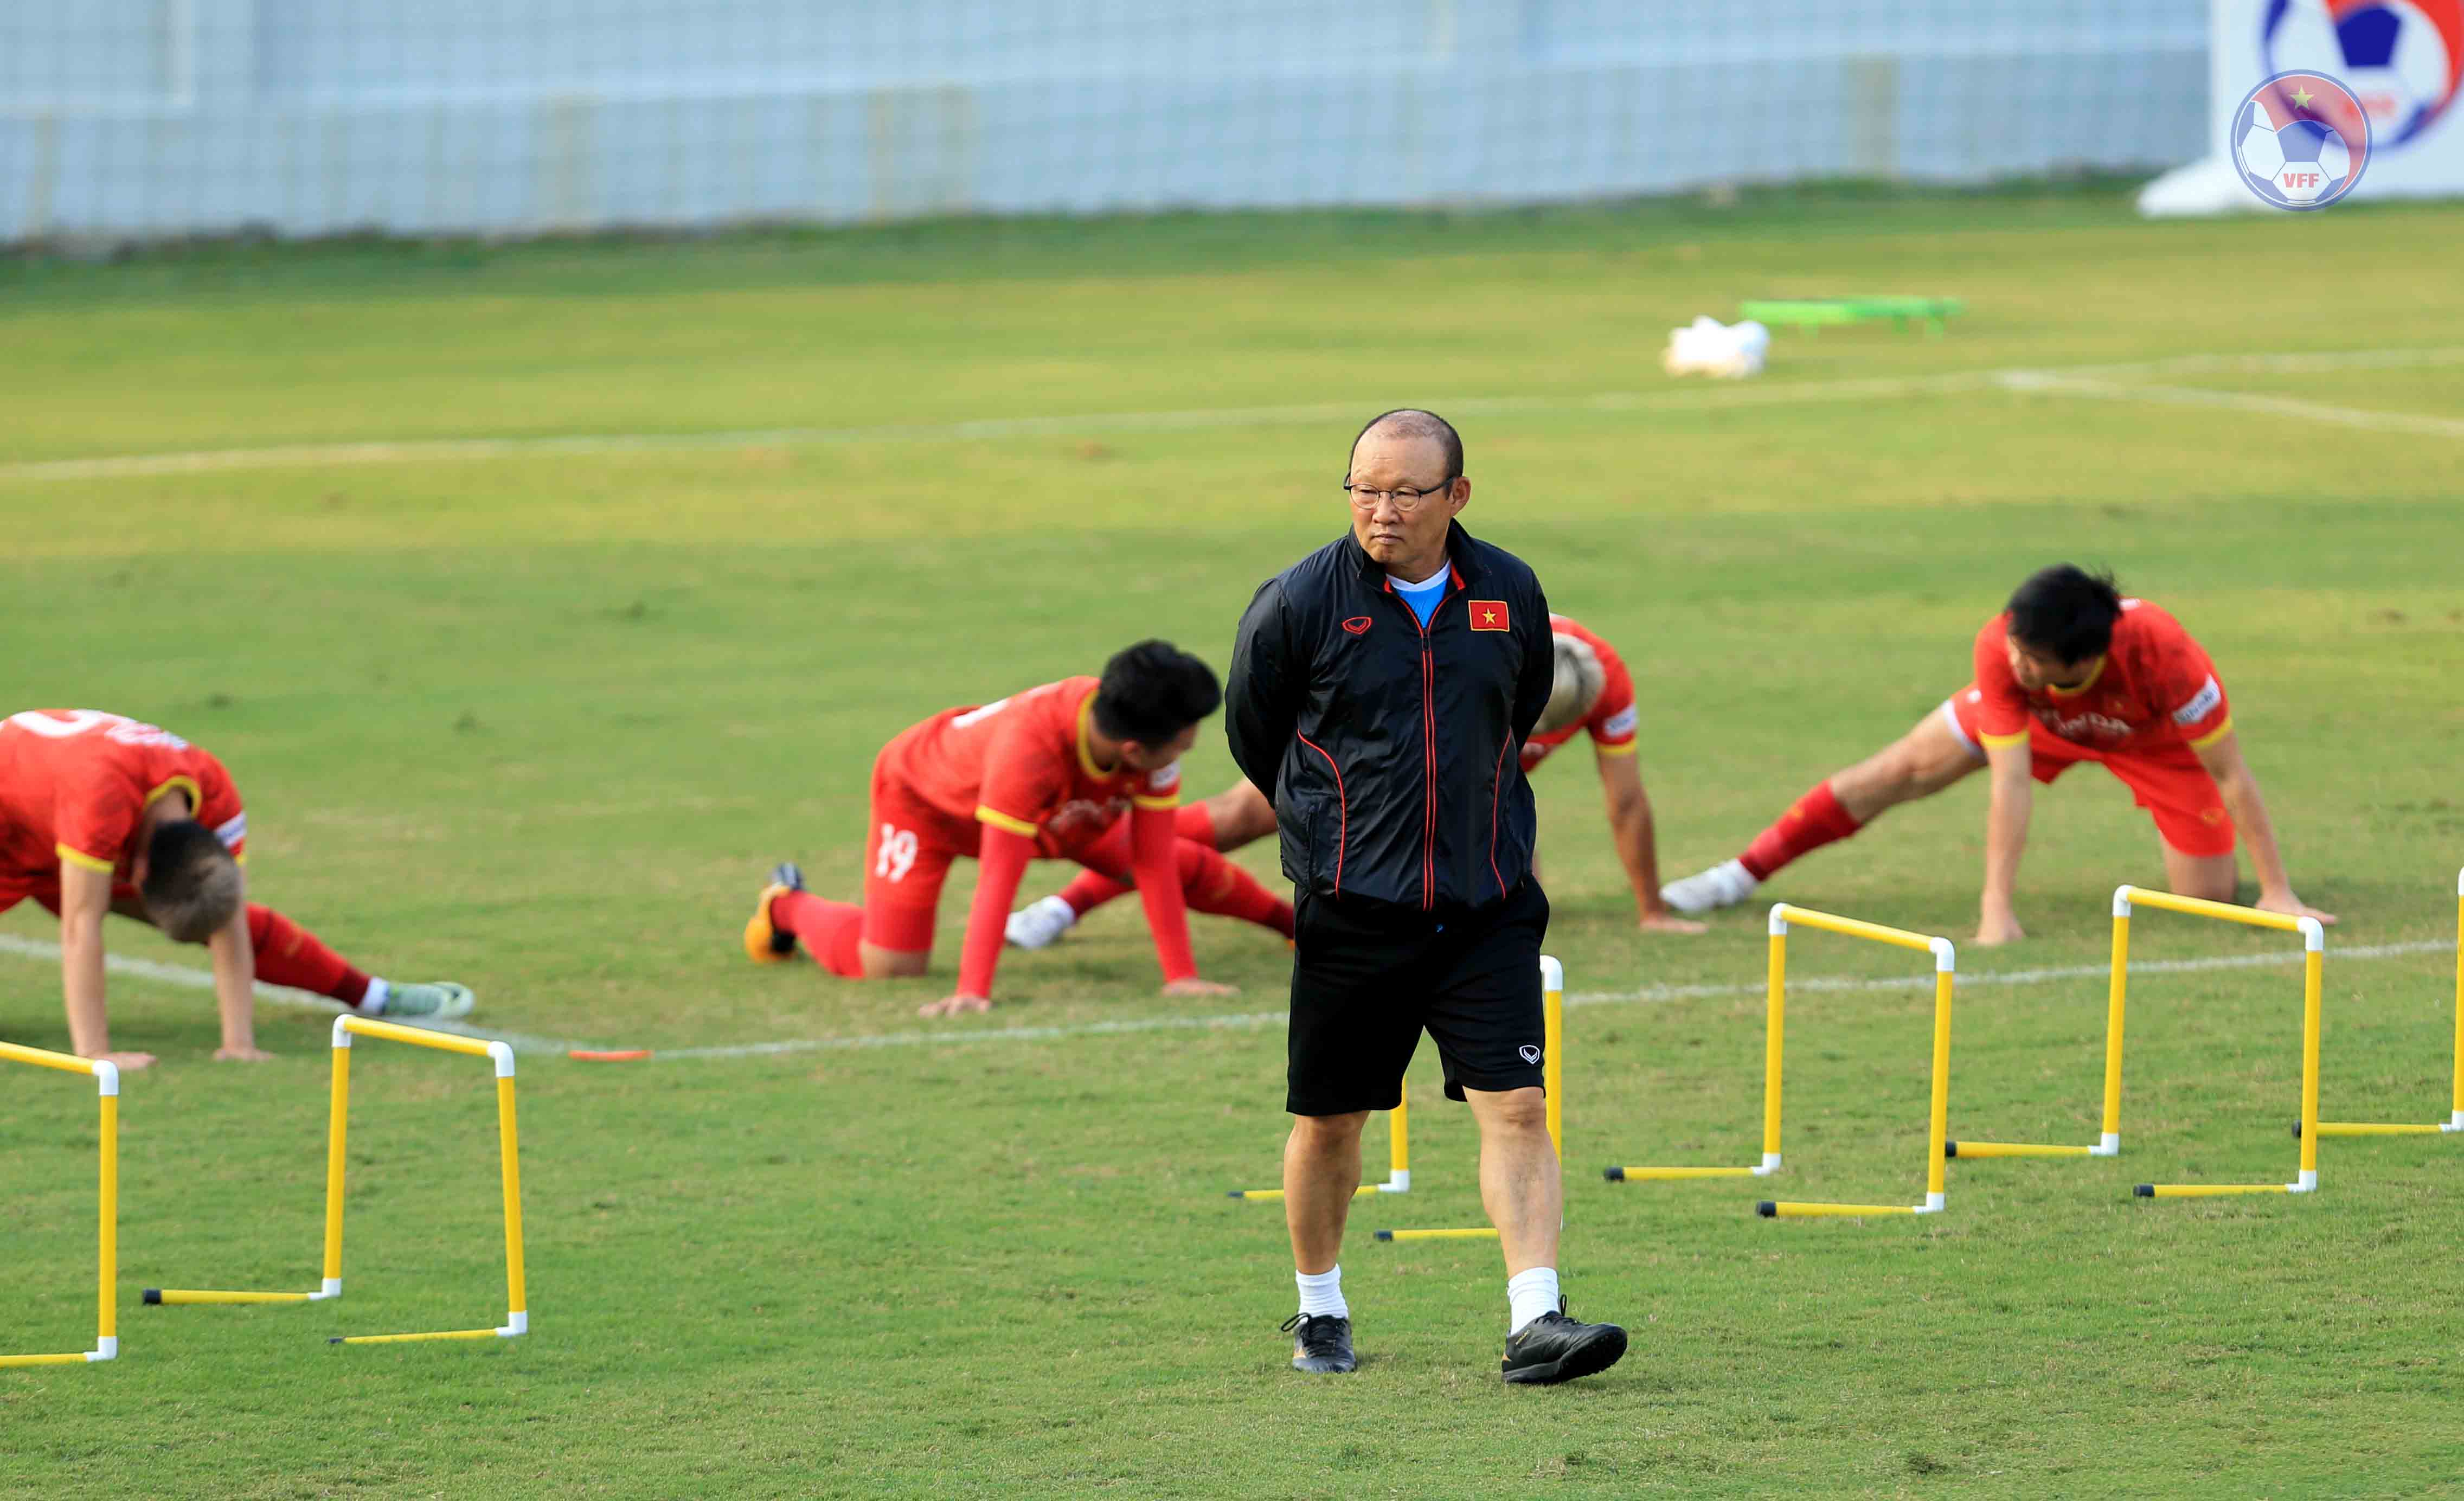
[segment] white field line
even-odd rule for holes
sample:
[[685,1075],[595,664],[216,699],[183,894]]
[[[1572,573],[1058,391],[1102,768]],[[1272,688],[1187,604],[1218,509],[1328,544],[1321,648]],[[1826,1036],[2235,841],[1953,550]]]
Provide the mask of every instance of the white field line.
[[[654,1059],[719,1060],[906,1047],[954,1048],[991,1043],[1041,1042],[1156,1032],[1242,1029],[1283,1025],[1288,1012],[1279,1009],[1194,1017],[1166,1017],[1038,1026],[1017,1026],[972,1030],[923,1030],[654,1050]],[[1630,990],[1569,993],[1565,1003],[1569,1007],[1762,996],[1765,984],[1757,982],[1658,985]],[[2297,950],[2131,963],[2132,976],[2290,966],[2301,960]],[[2017,987],[2108,976],[2109,965],[2099,963],[1959,975],[1958,989],[1964,993],[1981,986]],[[1869,978],[1812,977],[1791,980],[1793,992],[1871,992],[1933,989],[1929,969],[1922,975]],[[106,966],[118,972],[192,988],[211,989],[210,971],[142,960],[109,956]],[[603,1048],[607,1046],[490,1030],[456,1023],[421,1024],[463,1035],[509,1041],[520,1053],[560,1054],[575,1048]],[[2328,949],[2330,966],[2345,962],[2454,951],[2453,940],[2432,939]],[[347,1008],[322,996],[259,983],[257,997],[268,1004],[337,1013]],[[0,934],[0,952],[56,963],[59,952],[55,944]]]
[[[121,956],[105,955],[107,971],[191,989],[212,990],[214,978],[209,970]],[[473,1038],[508,1041],[518,1053],[561,1054],[571,1048],[589,1048],[589,1044],[501,1031],[451,1021],[416,1021],[407,1024]],[[287,987],[259,982],[254,987],[257,1004],[337,1014],[352,1009],[327,997]],[[0,933],[0,952],[56,965],[60,956],[58,944]]]
[[2003,385],[2013,391],[2153,404],[2204,407],[2280,416],[2367,430],[2464,439],[2464,420],[2411,413],[2379,411],[2337,407],[2250,392],[2227,391],[2162,385],[2140,385],[2057,375],[2050,372],[2027,372],[2012,375]]
[[[1176,431],[1352,421],[1362,408],[1358,401],[983,419],[934,424],[777,428],[699,432],[610,432],[526,438],[466,437],[270,446],[0,463],[0,480],[56,481],[241,471],[665,452],[698,452],[875,443],[967,441],[1098,432]],[[2288,374],[2464,364],[2464,345],[2307,353],[2203,354],[2145,362],[2036,368],[2013,367],[1911,377],[1887,377],[1550,396],[1454,398],[1435,404],[1457,414],[1494,415],[1532,411],[1695,409],[1889,399],[1979,390],[2054,391],[2053,384],[2220,373]]]
[[[973,1031],[915,1031],[656,1050],[655,1059],[726,1059],[905,1047],[949,1048],[988,1043],[1037,1042],[1149,1032],[1236,1029],[1284,1025],[1288,1012],[1278,1009],[1199,1017],[1173,1017],[1043,1026],[1005,1027]],[[1569,993],[1567,1006],[1668,1003],[1684,999],[1760,997],[1766,987],[1759,982],[1649,986],[1632,990]],[[2296,965],[2301,961],[2298,951],[2136,962],[2128,966],[2133,976]],[[1959,975],[1958,987],[1963,993],[1983,986],[2027,986],[2108,976],[2110,966],[2101,963]],[[1793,992],[1862,992],[1933,989],[1929,969],[1921,976],[1880,978],[1810,977],[1790,982]],[[2436,939],[2328,949],[2329,968],[2343,962],[2453,951],[2453,940]]]

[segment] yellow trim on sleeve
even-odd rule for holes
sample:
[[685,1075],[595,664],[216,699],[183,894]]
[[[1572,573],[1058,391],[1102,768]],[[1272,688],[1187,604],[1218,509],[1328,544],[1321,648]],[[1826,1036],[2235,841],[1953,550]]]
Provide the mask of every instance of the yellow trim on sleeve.
[[1132,800],[1134,806],[1152,810],[1168,811],[1177,809],[1180,805],[1180,799],[1177,793],[1166,797],[1134,796]]
[[2225,721],[2213,731],[2205,736],[2188,742],[2194,751],[2208,748],[2232,733],[2234,726],[2230,715]]
[[1602,743],[1595,741],[1595,756],[1602,758],[1636,755],[1639,751],[1639,738],[1615,744]]
[[1037,837],[1039,830],[1035,824],[980,805],[975,811],[976,820],[988,826],[1029,838]]
[[114,872],[116,868],[114,862],[93,856],[59,842],[55,847],[55,854],[63,863],[108,874]]
[[169,779],[147,793],[143,806],[147,809],[173,791],[184,791],[187,796],[191,818],[197,816],[202,809],[202,793],[197,782],[183,774]]
[[2030,732],[2022,731],[2012,735],[1998,736],[1980,733],[1977,738],[1982,744],[1989,748],[2007,748],[2027,743],[2031,738]]

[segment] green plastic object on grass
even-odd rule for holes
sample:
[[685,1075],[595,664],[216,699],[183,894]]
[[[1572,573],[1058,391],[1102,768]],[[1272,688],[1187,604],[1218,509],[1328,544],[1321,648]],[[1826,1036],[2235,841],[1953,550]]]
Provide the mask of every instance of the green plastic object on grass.
[[1906,296],[1854,296],[1831,298],[1744,300],[1740,305],[1740,317],[1774,327],[1788,325],[1817,332],[1822,325],[1888,320],[1904,329],[1911,321],[1921,322],[1929,336],[1940,337],[1948,320],[1964,311],[1964,304],[1957,298]]

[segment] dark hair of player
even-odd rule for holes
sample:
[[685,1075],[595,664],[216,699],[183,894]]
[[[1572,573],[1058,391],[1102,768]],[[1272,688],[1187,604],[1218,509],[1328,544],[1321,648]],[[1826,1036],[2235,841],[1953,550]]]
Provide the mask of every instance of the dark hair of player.
[[2110,571],[2092,573],[2066,563],[2042,569],[2026,580],[2012,596],[2007,607],[2007,632],[2023,645],[2074,665],[2102,655],[2109,648],[2113,627],[2121,612],[2123,597]]
[[147,874],[141,894],[148,915],[166,937],[181,942],[202,942],[229,922],[241,907],[246,888],[238,864],[214,832],[193,819],[174,819],[158,826],[149,839]]
[[1446,471],[1443,483],[1450,484],[1463,473],[1463,448],[1457,430],[1442,418],[1430,411],[1415,408],[1399,408],[1382,413],[1369,421],[1355,436],[1353,448],[1355,452],[1360,441],[1374,430],[1383,430],[1398,436],[1423,438],[1438,441],[1443,453]]
[[1221,702],[1220,684],[1209,665],[1161,640],[1146,640],[1119,651],[1107,662],[1094,701],[1093,717],[1096,725],[1107,737],[1152,746],[1165,745],[1215,712]]

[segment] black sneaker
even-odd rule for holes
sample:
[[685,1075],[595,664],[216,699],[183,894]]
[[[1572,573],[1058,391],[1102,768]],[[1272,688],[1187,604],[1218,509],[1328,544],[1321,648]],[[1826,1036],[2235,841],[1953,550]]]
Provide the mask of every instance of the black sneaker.
[[1293,1369],[1321,1374],[1352,1373],[1356,1367],[1348,1317],[1296,1313],[1280,1327],[1284,1333],[1294,1333]]
[[1613,1324],[1591,1324],[1573,1319],[1564,1312],[1566,1301],[1561,1297],[1559,1310],[1542,1315],[1507,1339],[1502,1362],[1502,1378],[1508,1383],[1552,1384],[1601,1372],[1616,1363],[1625,1353],[1628,1341],[1625,1330]]

